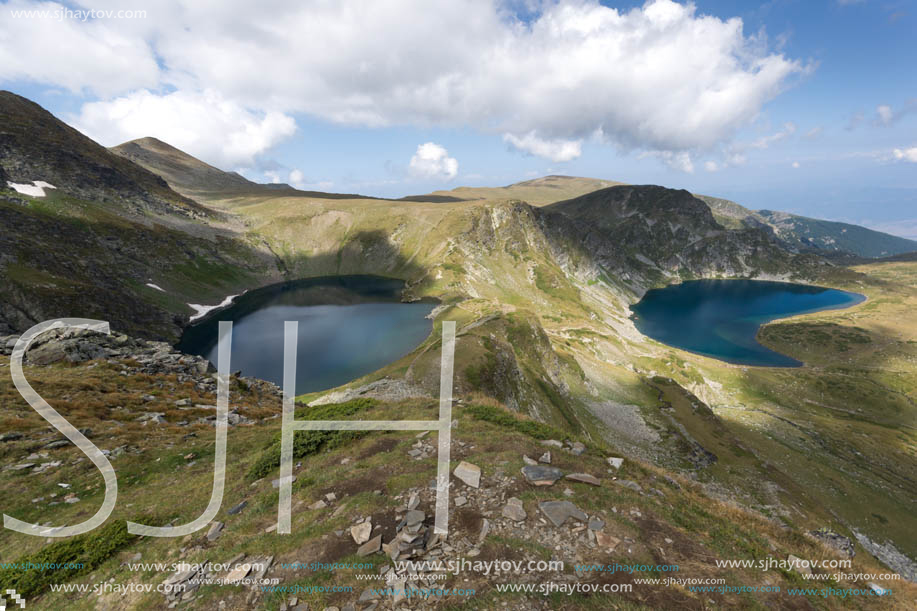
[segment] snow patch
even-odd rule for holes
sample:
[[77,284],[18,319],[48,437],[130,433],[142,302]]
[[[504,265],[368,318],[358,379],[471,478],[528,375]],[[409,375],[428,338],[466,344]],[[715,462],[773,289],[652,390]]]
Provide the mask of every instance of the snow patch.
[[162,292],[167,292],[159,286],[155,284],[151,283],[147,283],[146,286]]
[[194,321],[203,317],[212,311],[226,307],[231,304],[234,299],[240,295],[232,295],[225,298],[219,305],[209,306],[197,304],[187,304],[195,310],[195,314],[190,317],[188,321]]
[[44,189],[48,188],[52,189],[56,189],[55,186],[43,181],[33,181],[31,185],[23,183],[14,183],[7,180],[7,186],[22,194],[37,197],[44,197],[45,193]]

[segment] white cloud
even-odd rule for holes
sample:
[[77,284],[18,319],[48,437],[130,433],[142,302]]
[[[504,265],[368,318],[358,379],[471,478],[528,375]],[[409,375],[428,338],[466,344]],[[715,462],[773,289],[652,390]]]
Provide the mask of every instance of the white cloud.
[[881,126],[890,126],[896,123],[909,114],[917,112],[917,98],[906,100],[898,109],[894,109],[889,105],[884,104],[876,107],[876,117],[875,124]]
[[287,182],[297,189],[304,190],[317,190],[326,191],[332,188],[335,184],[331,181],[324,181],[310,182],[302,171],[298,169],[292,169],[289,173]]
[[[747,163],[747,153],[752,150],[764,150],[775,144],[790,138],[797,130],[796,124],[792,122],[786,122],[775,132],[750,142],[735,142],[721,148],[722,161],[717,165],[718,169],[724,169],[730,167],[741,166]],[[814,128],[806,134],[807,139],[816,137],[821,133],[821,128]]]
[[11,0],[3,4],[0,17],[0,82],[18,80],[39,82],[58,86],[76,93],[87,91],[100,96],[108,96],[142,87],[153,87],[160,83],[162,75],[150,44],[142,38],[133,36],[131,31],[122,29],[117,21],[42,18],[21,16],[13,17],[20,11],[48,11],[48,16],[67,8],[61,4],[52,2],[30,2],[23,0]]
[[805,138],[809,140],[813,140],[817,138],[822,134],[823,130],[822,126],[817,126],[812,128],[805,133]]
[[750,145],[751,148],[760,149],[766,149],[771,145],[786,139],[795,133],[796,129],[796,125],[792,122],[788,122],[783,125],[781,129],[771,135],[760,138]]
[[795,161],[791,164],[792,169],[793,168],[796,169],[800,168],[800,163]]
[[561,162],[573,160],[581,156],[581,140],[564,140],[560,139],[548,140],[539,138],[533,130],[521,137],[508,133],[504,135],[504,140],[516,148],[534,155],[548,159],[555,162]]
[[747,163],[747,156],[742,152],[736,151],[732,151],[728,153],[726,163],[730,166],[741,166]]
[[705,169],[709,172],[716,172],[719,168],[718,164],[714,161],[710,160],[711,161],[706,161],[704,165]]
[[[711,150],[726,141],[786,87],[790,78],[807,70],[798,62],[768,51],[759,36],[745,36],[742,21],[697,14],[695,4],[655,0],[630,10],[609,9],[595,0],[559,0],[534,3],[531,21],[519,21],[497,0],[341,2],[251,3],[240,0],[164,0],[145,20],[17,23],[3,10],[0,21],[0,79],[25,78],[117,98],[110,107],[96,106],[95,129],[102,134],[103,111],[118,112],[117,100],[134,100],[136,89],[177,90],[184,96],[199,97],[212,90],[244,113],[303,113],[329,121],[357,125],[467,126],[494,134],[508,134],[551,158],[573,157],[577,143],[597,132],[620,149],[680,153]],[[187,142],[220,137],[209,119],[200,126],[177,115]],[[113,0],[80,0],[83,8],[114,8]],[[254,131],[256,136],[278,132],[261,126]],[[251,152],[226,155],[234,160]],[[61,54],[59,48],[80,50]],[[246,133],[233,127],[230,134]]]
[[160,96],[144,89],[112,100],[85,104],[75,122],[76,127],[94,139],[109,146],[144,136],[154,136],[176,147],[219,167],[251,166],[255,157],[293,134],[296,129],[295,121],[285,114],[276,111],[264,112],[250,110],[212,90],[196,93],[179,91]]
[[893,149],[893,155],[896,160],[917,163],[917,147],[914,147],[906,149]]
[[894,117],[894,114],[890,106],[886,105],[879,105],[876,110],[880,122],[885,125],[889,125],[892,121]]
[[[639,157],[642,158],[649,156],[654,156],[667,165],[672,168],[687,173],[694,173],[693,159],[690,153],[684,151],[680,152],[664,151],[656,151],[654,152],[647,152],[641,153]],[[709,168],[705,163],[705,167],[709,170]]]
[[451,180],[458,174],[458,161],[454,158],[448,156],[448,151],[443,147],[432,142],[428,142],[417,146],[416,152],[412,157],[409,164],[409,169],[412,175],[422,178]]

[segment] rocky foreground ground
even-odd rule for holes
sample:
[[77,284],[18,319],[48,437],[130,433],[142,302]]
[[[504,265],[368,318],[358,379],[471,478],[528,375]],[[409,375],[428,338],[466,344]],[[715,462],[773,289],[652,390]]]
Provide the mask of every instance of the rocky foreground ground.
[[[875,588],[880,582],[806,580],[803,569],[764,570],[715,567],[716,559],[853,559],[852,573],[888,573],[850,538],[827,529],[806,533],[787,524],[708,497],[695,481],[624,456],[592,440],[574,438],[477,398],[461,397],[455,401],[448,536],[434,534],[436,433],[310,434],[296,451],[292,535],[276,534],[278,473],[271,456],[279,429],[280,391],[271,383],[235,376],[232,383],[227,486],[219,516],[205,528],[179,540],[110,535],[138,510],[161,523],[182,524],[198,516],[211,488],[215,381],[212,368],[204,359],[175,352],[168,344],[85,332],[64,332],[44,336],[27,355],[26,375],[37,389],[110,457],[120,478],[119,508],[106,526],[81,538],[76,550],[59,541],[2,533],[0,551],[4,561],[87,560],[85,569],[42,579],[2,570],[0,584],[27,590],[31,608],[120,609],[144,608],[233,609],[434,609],[464,605],[480,609],[621,608],[907,608],[916,590],[907,582],[894,582],[895,596],[847,599],[787,594],[789,587]],[[98,474],[79,451],[29,409],[3,373],[0,489],[16,501],[5,512],[47,524],[73,523],[95,512],[102,495]],[[297,418],[329,419],[329,414],[370,419],[429,419],[437,410],[435,399],[412,396],[395,403],[348,395],[346,402],[298,408]],[[152,584],[172,587],[174,593],[51,593],[50,583],[85,584]],[[684,579],[725,579],[724,585],[780,588],[772,592],[692,591],[687,584],[647,585],[638,580],[672,576]],[[497,584],[540,585],[548,583],[559,589],[584,584],[619,587],[616,593],[500,593]],[[494,561],[558,563],[549,569],[482,570]],[[405,595],[410,588],[475,590],[475,595]],[[0,372],[7,369],[15,337],[0,338]],[[363,564],[373,568],[331,570],[307,568],[312,562],[323,566]],[[677,576],[651,567],[678,565]],[[138,564],[159,562],[168,567],[137,568]],[[613,564],[644,569],[603,570]]]

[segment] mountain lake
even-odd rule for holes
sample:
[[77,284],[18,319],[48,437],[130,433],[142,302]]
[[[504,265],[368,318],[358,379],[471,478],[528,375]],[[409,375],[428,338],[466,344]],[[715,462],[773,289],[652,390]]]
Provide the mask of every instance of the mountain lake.
[[302,394],[335,387],[372,372],[407,355],[425,340],[432,332],[432,320],[427,317],[437,304],[429,300],[407,303],[399,301],[404,284],[399,280],[370,276],[337,276],[311,279],[273,285],[249,292],[237,298],[231,306],[214,312],[185,330],[177,346],[182,352],[204,356],[217,366],[218,321],[233,321],[231,361],[230,369],[283,386],[283,365],[284,321],[299,321],[296,381],[296,394]]
[[775,319],[825,310],[846,308],[863,302],[866,298],[856,293],[808,285],[756,280],[699,280],[686,282],[648,291],[641,301],[631,307],[633,321],[640,332],[664,344],[734,364],[779,367],[799,367],[802,362],[769,349],[757,342],[756,335],[762,325]]

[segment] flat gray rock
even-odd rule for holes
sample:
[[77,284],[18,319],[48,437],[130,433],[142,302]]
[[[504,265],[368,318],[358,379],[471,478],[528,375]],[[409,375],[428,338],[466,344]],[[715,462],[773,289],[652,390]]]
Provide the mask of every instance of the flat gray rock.
[[564,476],[563,473],[559,468],[533,465],[528,465],[521,468],[522,473],[527,481],[537,486],[547,486],[551,485]]
[[350,530],[352,537],[357,544],[360,545],[369,541],[372,529],[372,524],[368,521],[352,526]]
[[227,513],[230,515],[235,515],[240,513],[244,510],[248,503],[247,500],[243,500],[243,501],[228,510]]
[[206,536],[209,541],[215,541],[221,534],[224,524],[221,522],[217,521],[213,522]]
[[481,471],[480,467],[479,467],[463,460],[455,469],[453,473],[459,479],[467,485],[474,488],[479,488],[480,483]]
[[522,501],[519,499],[515,497],[508,499],[507,503],[502,510],[502,516],[517,522],[523,521],[527,518],[527,514],[524,509]]
[[589,484],[595,486],[601,486],[601,481],[597,478],[589,474],[581,473],[572,473],[565,476],[567,479],[578,482]]
[[615,483],[623,487],[625,487],[638,492],[642,492],[642,487],[635,482],[628,480],[615,480]]
[[416,509],[408,511],[405,517],[405,522],[407,526],[414,526],[418,524],[422,523],[426,516],[424,512]]
[[359,557],[364,557],[381,551],[382,541],[382,535],[380,534],[360,546],[356,552]]
[[607,461],[610,466],[617,470],[622,466],[624,459],[619,457],[607,457]]
[[582,522],[586,522],[589,518],[586,514],[570,501],[548,501],[539,503],[539,508],[554,525],[558,527],[562,525],[568,518],[573,518]]
[[622,540],[600,530],[595,532],[596,540],[597,545],[601,548],[607,549],[613,551]]

